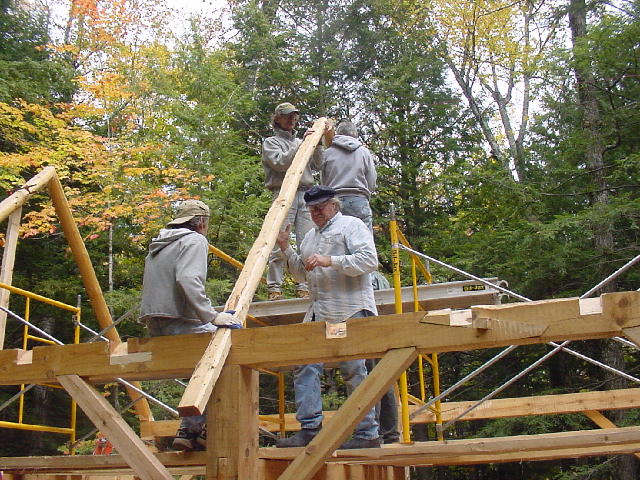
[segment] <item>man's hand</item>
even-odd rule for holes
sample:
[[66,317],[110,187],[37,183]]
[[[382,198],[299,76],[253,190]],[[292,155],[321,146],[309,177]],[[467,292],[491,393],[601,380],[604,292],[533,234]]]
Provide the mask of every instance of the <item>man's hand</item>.
[[279,246],[282,251],[285,251],[289,245],[289,239],[291,228],[291,224],[287,224],[284,230],[279,232],[279,233],[276,240],[277,245]]
[[236,316],[230,313],[222,312],[217,314],[217,315],[213,321],[213,324],[217,326],[228,327],[241,327],[242,323]]
[[306,271],[310,271],[317,267],[326,267],[331,266],[331,257],[317,254],[314,254],[306,259],[304,262]]

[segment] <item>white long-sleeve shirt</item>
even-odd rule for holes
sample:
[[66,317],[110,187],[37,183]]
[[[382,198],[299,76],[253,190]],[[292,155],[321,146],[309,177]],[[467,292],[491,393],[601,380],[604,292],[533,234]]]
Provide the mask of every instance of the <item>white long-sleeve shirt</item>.
[[[308,232],[302,242],[299,256],[290,245],[284,253],[289,271],[297,281],[308,281],[311,305],[305,316],[304,321],[326,321],[332,323],[337,323],[345,320],[361,310],[368,310],[377,316],[377,311],[370,274],[377,269],[378,261],[373,237],[365,224],[359,218],[343,215],[339,211],[322,229],[316,227]],[[314,254],[331,256],[331,265],[327,267],[317,267],[307,272],[304,267],[304,260]]]

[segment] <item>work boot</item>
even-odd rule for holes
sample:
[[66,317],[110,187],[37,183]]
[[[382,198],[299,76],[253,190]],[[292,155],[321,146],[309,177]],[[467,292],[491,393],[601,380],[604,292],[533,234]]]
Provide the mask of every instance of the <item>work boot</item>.
[[276,448],[299,447],[303,447],[309,444],[312,440],[318,433],[320,431],[320,427],[311,429],[307,429],[303,428],[294,435],[288,438],[281,438],[276,441]]
[[357,437],[349,440],[344,443],[340,446],[340,449],[350,449],[373,448],[380,448],[380,438],[371,439],[357,438]]
[[195,440],[195,436],[190,432],[186,429],[180,427],[172,443],[172,448],[176,450],[183,451],[192,450],[195,448],[193,440]]
[[398,435],[390,435],[388,436],[384,436],[383,441],[384,444],[388,444],[397,443],[401,440],[400,439]]
[[300,290],[296,290],[296,297],[299,298],[309,298],[309,292],[310,291],[306,290],[298,289]]
[[196,442],[199,448],[198,447],[199,451],[200,449],[204,450],[206,449],[207,437],[207,427],[205,423],[200,433],[196,439]]
[[278,291],[270,291],[268,294],[268,299],[269,301],[273,301],[282,300],[283,298],[282,292]]

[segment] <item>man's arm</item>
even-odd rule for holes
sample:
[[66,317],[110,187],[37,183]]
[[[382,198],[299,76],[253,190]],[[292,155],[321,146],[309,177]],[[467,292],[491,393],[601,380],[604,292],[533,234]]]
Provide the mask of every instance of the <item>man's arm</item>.
[[368,150],[365,160],[365,177],[367,182],[367,186],[370,193],[373,194],[376,190],[377,174],[374,159],[374,155]]
[[265,165],[275,171],[284,172],[288,169],[292,162],[298,149],[298,144],[286,150],[283,147],[281,143],[274,137],[268,137],[263,143],[262,156],[262,160]]

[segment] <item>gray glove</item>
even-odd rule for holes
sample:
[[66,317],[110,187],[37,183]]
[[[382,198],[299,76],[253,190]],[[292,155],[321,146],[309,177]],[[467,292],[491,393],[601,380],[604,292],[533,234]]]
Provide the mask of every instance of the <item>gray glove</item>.
[[218,313],[212,323],[217,326],[227,327],[234,326],[241,327],[242,323],[236,316],[230,313],[224,312],[220,312],[222,313]]

